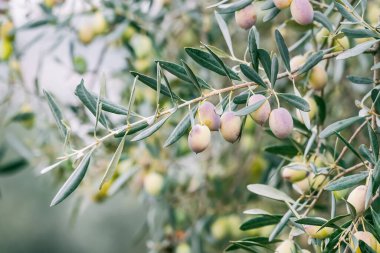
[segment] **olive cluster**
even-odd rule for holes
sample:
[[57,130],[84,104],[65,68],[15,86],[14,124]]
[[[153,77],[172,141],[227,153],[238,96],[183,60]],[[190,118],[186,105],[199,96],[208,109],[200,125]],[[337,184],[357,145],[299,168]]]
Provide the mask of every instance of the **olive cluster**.
[[[211,131],[219,131],[224,139],[232,144],[237,141],[240,135],[242,126],[242,119],[230,110],[226,111],[220,116],[217,113],[214,105],[207,101],[203,101],[199,107],[198,112],[199,123],[195,124],[192,128],[189,134],[188,139],[189,146],[192,151],[196,153],[199,153],[203,151],[209,146],[211,138]],[[289,111],[282,107],[272,110],[269,102],[265,96],[260,94],[253,94],[248,101],[248,106],[252,105],[264,100],[263,104],[255,111],[250,115],[256,123],[262,126],[269,120],[269,126],[273,134],[278,138],[283,139],[289,136],[293,129],[293,120]]]
[[[298,24],[303,25],[308,25],[312,23],[314,18],[314,12],[312,4],[307,0],[273,0],[274,5],[280,10],[285,9],[290,7],[290,11],[293,18]],[[253,5],[249,5],[244,8],[240,10],[235,12],[235,19],[238,26],[246,30],[250,29],[256,23],[257,17],[257,10]]]

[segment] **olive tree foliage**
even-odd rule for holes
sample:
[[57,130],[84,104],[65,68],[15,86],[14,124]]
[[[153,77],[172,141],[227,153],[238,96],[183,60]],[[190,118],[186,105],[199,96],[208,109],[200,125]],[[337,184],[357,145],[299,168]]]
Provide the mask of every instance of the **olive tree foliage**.
[[[64,144],[64,153],[40,172],[44,174],[64,168],[68,175],[50,204],[55,206],[77,191],[95,163],[97,173],[102,175],[98,183],[99,193],[93,197],[99,201],[130,185],[137,184],[148,196],[148,201],[156,204],[147,217],[147,226],[156,231],[148,245],[152,252],[211,252],[210,245],[225,245],[225,238],[232,238],[225,251],[243,250],[252,252],[380,252],[380,226],[379,203],[380,170],[378,137],[380,104],[378,86],[380,82],[380,31],[378,17],[371,17],[369,13],[380,6],[370,1],[348,1],[270,0],[262,1],[240,0],[236,1],[223,1],[207,6],[201,6],[199,11],[212,10],[218,29],[218,46],[203,42],[184,49],[185,55],[179,60],[152,59],[154,70],[150,74],[133,69],[127,104],[119,104],[108,99],[105,94],[110,84],[103,80],[98,91],[90,90],[85,79],[76,86],[75,94],[91,117],[93,124],[92,139],[83,143],[78,143],[63,110],[59,105],[58,97],[45,90],[44,96],[53,115]],[[190,175],[190,182],[181,183],[179,170],[157,168],[144,170],[144,159],[135,163],[128,153],[130,146],[150,141],[158,135],[162,141],[160,149],[150,148],[159,160],[176,147],[187,141],[189,147],[177,149],[178,163],[190,163],[183,154],[189,155],[189,150],[198,154],[191,159],[204,159],[203,155],[213,149],[220,151],[217,145],[221,139],[233,144],[225,149],[238,149],[245,139],[260,140],[249,143],[270,154],[266,170],[260,182],[253,184],[237,169],[224,178],[211,177],[194,180],[199,174]],[[143,115],[136,105],[136,92],[147,87],[155,92],[151,115]],[[237,49],[231,29],[236,29],[246,37],[243,50]],[[107,164],[96,164],[103,150],[113,148]],[[274,47],[262,41],[262,35],[272,23],[277,26],[269,32]],[[223,160],[227,167],[237,165],[228,163],[230,151],[211,155]],[[248,152],[233,161],[243,168]],[[188,212],[181,210],[188,197],[191,202]],[[249,219],[242,223],[240,214],[243,210]],[[259,18],[263,19],[262,25],[255,26]],[[275,21],[280,18],[284,20],[279,26]],[[134,155],[145,156],[139,149]],[[252,208],[244,211],[247,201]],[[221,136],[214,136],[217,130]]]

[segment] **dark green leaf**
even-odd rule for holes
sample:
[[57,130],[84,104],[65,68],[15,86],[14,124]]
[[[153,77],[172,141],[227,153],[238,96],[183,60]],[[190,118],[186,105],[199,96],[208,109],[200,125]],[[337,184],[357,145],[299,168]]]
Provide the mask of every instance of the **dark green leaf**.
[[379,114],[380,112],[380,93],[379,89],[375,88],[376,89],[372,89],[371,94],[371,98],[373,102],[375,111]]
[[300,97],[296,95],[287,93],[278,93],[278,97],[284,100],[296,108],[306,112],[310,111],[310,107],[307,101]]
[[190,112],[180,121],[169,136],[165,142],[164,147],[167,147],[173,144],[179,140],[187,131],[189,128],[191,124],[191,117],[194,117],[195,112],[197,111],[197,107],[193,107],[190,115]]
[[79,185],[83,179],[87,171],[88,167],[90,163],[90,159],[93,151],[89,151],[83,158],[78,166],[57,193],[52,201],[50,206],[54,206],[58,204],[68,197]]
[[166,121],[172,114],[172,113],[166,116],[165,116],[161,119],[152,125],[151,126],[140,133],[130,140],[133,141],[139,141],[144,139],[150,136],[161,128]]
[[373,250],[370,246],[369,247],[367,243],[361,240],[359,240],[359,247],[362,253],[377,253],[377,251]]
[[296,72],[300,75],[307,72],[308,71],[315,66],[323,59],[324,53],[323,51],[318,51],[320,52],[315,53],[307,58],[306,63]]
[[314,20],[320,23],[330,31],[328,32],[333,32],[333,28],[332,25],[327,17],[322,13],[318,11],[314,11]]
[[356,156],[364,163],[364,162],[361,156],[360,155],[350,143],[341,135],[337,132],[335,132],[335,133],[339,139],[343,142],[348,149],[352,151],[352,153]]
[[316,217],[304,217],[306,218],[302,218],[295,221],[296,223],[304,225],[323,226],[321,225],[324,225],[327,221],[327,220],[322,218]]
[[282,156],[293,157],[297,155],[299,153],[297,149],[292,145],[276,145],[274,146],[270,146],[265,148],[264,151],[274,154]]
[[328,191],[337,191],[346,189],[357,185],[362,182],[362,181],[368,177],[368,172],[362,172],[356,174],[344,177],[342,177],[334,181],[330,181],[325,187],[324,189]]
[[[157,91],[157,81],[156,79],[134,71],[131,71],[131,73],[134,77],[138,76],[138,80],[145,84],[149,87],[156,91]],[[163,84],[161,84],[160,93],[170,98],[170,92],[168,88]],[[179,97],[177,95],[173,94],[173,96],[175,99],[179,99]]]
[[125,134],[130,135],[131,135],[138,132],[147,127],[148,127],[148,123],[146,121],[142,121],[129,128],[128,129],[128,133],[127,130],[121,131],[121,132],[114,135],[116,138],[120,138],[124,136]]
[[[195,48],[185,48],[186,53],[196,62],[203,67],[208,69],[220,75],[225,76],[226,76],[225,71],[221,68],[219,63],[215,60],[211,54]],[[240,80],[239,76],[232,70],[228,68],[228,71],[230,75],[233,80]]]
[[367,84],[365,85],[373,84],[373,80],[369,78],[356,76],[347,76],[347,79],[351,82],[357,84]]
[[210,49],[207,45],[203,44],[205,47],[215,60],[217,62],[218,62],[220,67],[222,67],[222,68],[229,79],[232,80],[232,77],[231,77],[227,68],[221,59]]
[[361,144],[359,147],[359,152],[362,157],[368,161],[373,164],[377,163],[376,162],[372,154],[369,149],[364,145],[366,144]]
[[28,161],[26,159],[22,158],[16,160],[14,160],[0,165],[0,174],[4,174],[13,173],[18,171],[24,168],[25,168],[26,165],[28,165]]
[[262,227],[270,225],[276,224],[280,221],[282,216],[278,215],[265,215],[257,217],[256,217],[245,222],[240,226],[240,230],[244,231]]
[[286,69],[289,71],[287,72],[291,72],[290,63],[289,51],[284,39],[280,32],[276,29],[275,34],[276,41],[278,50],[279,50],[280,54],[281,57]]
[[379,149],[379,145],[376,133],[375,132],[370,124],[371,123],[367,123],[367,127],[370,141],[372,150],[376,161],[378,160],[378,156],[380,151]]
[[247,101],[250,96],[250,92],[242,92],[242,93],[234,97],[232,101],[233,101],[234,104],[246,104]]
[[233,113],[237,116],[245,116],[255,111],[261,107],[267,100],[261,100],[251,105],[249,105]]
[[[75,94],[81,101],[89,110],[95,117],[96,115],[96,111],[97,101],[85,87],[84,84],[84,80],[82,79],[79,85],[76,87]],[[107,121],[103,113],[100,113],[99,117],[99,121],[103,126],[107,128]]]
[[263,49],[258,49],[258,56],[261,63],[268,78],[272,77],[271,76],[271,61],[269,53]]
[[319,135],[320,138],[326,138],[335,133],[341,131],[355,123],[360,122],[361,122],[365,119],[364,118],[359,116],[355,116],[350,118],[335,122],[324,129]]
[[271,76],[270,80],[271,80],[272,87],[273,89],[277,80],[277,77],[279,69],[279,65],[278,60],[276,55],[273,55],[271,65]]
[[243,74],[250,80],[260,85],[265,88],[267,87],[265,83],[256,71],[248,66],[244,64],[240,64],[240,68]]
[[200,93],[202,93],[200,84],[199,84],[197,79],[195,75],[189,66],[183,61],[182,60],[182,64],[188,76],[191,81],[191,82],[199,92]]
[[369,37],[378,38],[379,36],[379,35],[375,33],[370,30],[366,29],[357,29],[343,28],[341,31],[346,34],[347,37],[354,38],[371,38]]
[[353,10],[352,6],[346,6],[340,3],[337,2],[339,1],[334,1],[335,6],[343,17],[347,19],[347,20],[351,22],[355,22],[357,21],[354,15],[352,14]]
[[258,48],[258,42],[259,38],[256,38],[260,35],[255,27],[252,27],[249,32],[248,41],[249,52],[251,59],[252,65],[255,71],[258,72],[259,67]]
[[[165,61],[157,61],[160,65],[161,67],[180,79],[190,83],[192,82],[190,78],[188,76],[185,69],[180,65],[173,63]],[[210,86],[202,79],[198,77],[197,76],[197,80],[202,87],[208,89],[210,89]]]

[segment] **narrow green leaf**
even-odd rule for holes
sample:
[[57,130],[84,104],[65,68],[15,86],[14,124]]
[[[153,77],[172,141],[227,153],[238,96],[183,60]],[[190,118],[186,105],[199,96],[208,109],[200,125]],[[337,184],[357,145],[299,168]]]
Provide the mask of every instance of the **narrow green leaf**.
[[375,38],[379,38],[379,35],[375,33],[370,30],[366,29],[356,29],[344,28],[341,30],[347,37],[354,38],[371,38],[371,37]]
[[58,204],[68,197],[79,185],[83,179],[87,171],[88,167],[89,166],[92,153],[92,150],[85,155],[81,161],[78,166],[60,189],[53,199],[50,206],[54,206]]
[[364,161],[360,155],[350,143],[341,135],[337,132],[335,130],[335,133],[339,139],[343,142],[348,149],[352,151],[352,153],[356,156],[364,163]]
[[231,81],[232,79],[227,68],[221,59],[206,45],[202,43],[208,51],[219,64],[221,66],[225,73],[228,77]]
[[258,72],[259,67],[258,48],[259,34],[255,26],[254,26],[250,29],[248,37],[248,44],[249,52],[252,64],[253,69],[257,72]]
[[282,156],[290,157],[294,157],[295,156],[299,153],[297,149],[292,145],[273,145],[275,146],[271,146],[264,148],[264,151],[274,154]]
[[373,102],[373,107],[374,105],[375,112],[379,114],[380,112],[380,90],[378,88],[374,88],[373,90],[372,88],[371,94],[371,98]]
[[275,8],[270,9],[269,13],[268,11],[267,13],[263,18],[263,22],[267,22],[275,18],[280,12],[280,10],[275,7]]
[[226,23],[222,17],[219,13],[215,11],[214,13],[215,15],[216,20],[221,31],[225,41],[227,45],[231,55],[234,56],[233,47],[230,34],[228,28],[227,24]]
[[193,115],[190,115],[190,112],[180,121],[171,133],[165,142],[164,147],[167,147],[173,144],[179,140],[187,131],[189,128],[191,124],[191,118],[194,117],[195,112],[196,112],[198,107],[196,106],[192,108],[191,113]]
[[380,149],[379,151],[379,145],[376,133],[375,132],[370,124],[371,123],[367,123],[367,125],[368,133],[371,145],[372,150],[376,161],[378,161]]
[[278,70],[279,72],[279,66],[278,59],[276,55],[273,55],[272,59],[271,68],[271,76],[270,80],[271,80],[272,87],[273,89],[277,80]]
[[199,84],[197,79],[195,75],[189,66],[182,60],[181,61],[183,66],[187,74],[195,88],[197,89],[200,94],[202,93],[200,84]]
[[281,216],[279,215],[264,215],[262,216],[256,217],[249,220],[245,222],[240,226],[240,230],[245,231],[249,230],[266,226],[276,224],[281,220]]
[[259,109],[267,100],[262,100],[250,105],[249,105],[233,113],[237,116],[245,116]]
[[157,122],[155,123],[151,126],[137,135],[133,138],[130,140],[134,142],[136,141],[139,141],[148,137],[155,133],[158,129],[159,130],[162,126],[172,114],[172,113],[164,117]]
[[306,225],[320,226],[324,225],[327,221],[326,219],[318,217],[305,217],[294,221],[299,224]]
[[258,56],[261,63],[268,78],[272,77],[271,76],[271,61],[269,53],[263,49],[258,49]]
[[336,191],[343,190],[349,188],[350,188],[359,184],[365,179],[368,177],[368,172],[363,172],[344,177],[342,177],[334,181],[330,181],[324,188],[325,190],[330,191]]
[[62,123],[63,119],[63,116],[61,111],[59,107],[50,93],[45,90],[43,90],[44,93],[47,99],[49,107],[54,117],[56,123],[58,127],[60,133],[63,138],[65,138],[67,134],[67,130],[65,125]]
[[335,6],[343,17],[347,19],[347,20],[351,22],[355,22],[357,21],[355,16],[352,14],[354,11],[352,7],[353,6],[346,6],[340,3],[337,2],[339,1],[334,1]]
[[288,210],[283,216],[280,221],[276,226],[271,233],[269,237],[269,241],[272,242],[281,232],[287,224],[289,220],[292,215],[293,214],[291,210]]
[[340,220],[349,216],[349,214],[346,214],[344,215],[337,216],[331,219],[322,225],[319,229],[320,230],[324,228],[325,227],[331,227],[341,229],[339,226],[334,223]]
[[[145,84],[154,90],[158,91],[157,90],[157,80],[155,79],[140,73],[133,71],[131,71],[131,73],[134,77],[138,76],[138,80]],[[168,89],[165,85],[161,84],[161,86],[160,93],[168,97],[170,97],[170,93]],[[179,99],[179,97],[175,94],[173,94],[173,95],[175,99]]]
[[285,93],[277,93],[278,97],[284,100],[290,104],[291,105],[302,111],[308,112],[310,111],[310,107],[307,101],[303,99],[303,98],[293,94]]
[[371,40],[357,45],[354,47],[345,51],[339,55],[338,55],[336,59],[339,60],[341,60],[356,56],[363,53],[364,52],[371,47],[380,40]]
[[124,135],[124,136],[120,142],[111,160],[101,181],[99,188],[99,190],[101,190],[104,184],[110,180],[114,174],[120,159],[125,143],[126,137],[128,135]]
[[376,69],[379,69],[380,67],[380,62],[378,63],[373,65],[371,68],[372,71]]
[[[157,61],[160,65],[161,67],[167,71],[180,79],[190,83],[192,82],[190,78],[188,76],[185,69],[180,65],[171,62],[163,61]],[[197,80],[202,87],[208,89],[210,89],[210,86],[202,79],[198,77],[197,76]]]
[[359,147],[359,152],[362,157],[368,161],[373,164],[377,163],[376,162],[371,152],[365,145],[366,144],[361,144]]
[[[75,94],[81,101],[89,110],[95,117],[96,115],[96,110],[97,102],[91,94],[85,87],[84,84],[84,80],[82,79],[79,85],[76,87]],[[99,120],[99,121],[103,126],[107,128],[107,122],[105,117],[103,113],[100,113]]]
[[299,75],[305,73],[315,66],[323,59],[324,53],[323,51],[318,51],[320,52],[315,53],[307,58],[306,63],[297,71]]
[[[203,67],[223,76],[226,76],[225,71],[221,68],[219,63],[214,59],[212,55],[207,52],[194,48],[185,48],[185,52],[197,63]],[[232,70],[228,68],[228,71],[230,75],[233,80],[240,80],[239,76]]]
[[377,251],[373,250],[370,246],[369,247],[367,243],[361,240],[359,240],[359,247],[362,253],[377,253]]
[[314,11],[314,21],[316,21],[321,24],[329,30],[329,32],[333,32],[333,27],[331,23],[327,17],[322,13],[318,11]]
[[287,72],[291,72],[290,63],[289,51],[284,39],[280,32],[276,29],[275,34],[275,36],[277,47],[280,53],[280,55],[285,66],[285,68],[289,71]]
[[217,9],[217,11],[221,14],[225,14],[232,13],[241,9],[247,6],[252,3],[252,0],[240,0],[232,3],[219,5]]
[[365,119],[364,118],[360,116],[357,116],[335,122],[324,129],[319,135],[320,138],[326,138],[335,133],[341,131],[355,123],[360,122],[361,122]]
[[137,124],[132,127],[131,127],[127,130],[121,131],[121,132],[114,135],[116,139],[117,138],[120,138],[124,136],[125,134],[130,135],[131,135],[140,131],[144,129],[150,125],[145,121],[143,121]]
[[267,88],[267,86],[266,84],[255,70],[244,64],[240,64],[240,68],[243,74],[250,80],[260,85],[265,88]]
[[284,192],[267,185],[261,184],[251,184],[247,186],[248,190],[252,192],[261,196],[276,200],[289,202],[290,203],[294,203],[295,201],[287,195]]
[[28,165],[28,161],[26,159],[22,158],[14,160],[13,160],[0,165],[0,175],[3,174],[15,173],[16,172],[24,168]]
[[369,78],[356,76],[347,76],[347,79],[351,82],[357,84],[363,84],[368,85],[373,84],[373,80]]

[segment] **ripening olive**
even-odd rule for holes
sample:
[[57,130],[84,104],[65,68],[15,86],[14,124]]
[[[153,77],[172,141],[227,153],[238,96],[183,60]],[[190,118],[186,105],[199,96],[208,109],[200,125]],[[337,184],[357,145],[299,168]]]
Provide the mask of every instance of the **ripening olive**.
[[93,28],[90,24],[86,24],[86,25],[81,26],[78,31],[78,37],[80,41],[80,42],[86,45],[90,43],[93,40],[94,36],[94,32]]
[[101,12],[96,12],[93,18],[93,30],[95,34],[102,34],[106,32],[108,28],[108,25],[106,20],[104,16]]
[[249,98],[248,105],[251,105],[263,100],[266,100],[257,110],[252,113],[251,112],[251,117],[252,117],[254,121],[260,125],[263,125],[268,119],[271,111],[271,107],[265,96],[264,96],[260,94],[256,94],[254,95],[253,95]]
[[307,177],[308,173],[307,167],[305,164],[301,163],[290,163],[290,164],[282,168],[282,177],[283,179],[293,183],[296,182],[300,181]]
[[278,108],[273,110],[270,114],[269,120],[269,124],[270,128],[274,135],[278,138],[283,139],[289,136],[291,133],[293,129],[293,120],[288,110],[287,110],[283,108]]
[[131,38],[130,43],[134,51],[137,58],[142,58],[148,56],[152,53],[152,49],[153,47],[151,38],[146,35],[138,34],[136,34]]
[[11,41],[7,40],[1,40],[0,45],[0,59],[1,61],[5,61],[9,60],[13,52],[13,46]]
[[305,231],[311,238],[320,239],[324,239],[329,236],[334,232],[334,229],[330,227],[325,227],[321,229],[321,226],[307,225],[304,226]]
[[164,179],[162,175],[156,172],[149,172],[144,178],[144,188],[147,193],[152,196],[156,196],[159,195],[163,188],[164,183]]
[[1,25],[0,31],[0,35],[2,39],[11,40],[14,38],[14,33],[13,35],[12,31],[14,27],[13,22],[6,20]]
[[311,70],[311,72],[309,81],[311,88],[312,88],[316,90],[320,90],[324,88],[326,86],[328,77],[326,70],[322,66],[318,65]]
[[211,103],[207,101],[205,101],[199,106],[198,113],[199,119],[201,123],[201,124],[205,125],[212,131],[218,131],[220,127],[220,123],[221,124],[219,115],[215,112],[215,106]]
[[380,246],[377,240],[372,233],[365,231],[359,231],[355,233],[354,232],[353,236],[356,239],[357,243],[353,241],[352,239],[350,245],[351,243],[352,248],[356,249],[357,250],[353,252],[360,253],[362,253],[361,249],[359,248],[358,243],[360,240],[367,244],[368,246],[376,252],[380,252]]
[[229,228],[228,221],[226,217],[220,217],[216,219],[211,226],[210,231],[212,236],[217,240],[221,240],[227,237]]
[[330,33],[328,29],[324,27],[320,29],[316,35],[316,41],[320,44],[325,42],[329,37]]
[[248,5],[242,9],[235,12],[235,19],[238,26],[246,30],[250,29],[256,22],[257,18],[257,16],[255,8],[253,5]]
[[189,134],[188,139],[188,143],[191,150],[196,153],[199,153],[205,150],[208,146],[210,142],[211,136],[210,129],[206,126],[195,124]]
[[336,37],[333,42],[333,50],[336,52],[338,52],[346,50],[350,48],[350,43],[347,37],[345,36],[341,37]]
[[[310,109],[310,111],[308,113],[310,120],[314,119],[318,111],[318,106],[314,98],[310,97],[304,97],[304,99],[308,102]],[[302,118],[300,110],[297,110],[296,113],[297,117],[300,122],[304,123],[303,118]]]
[[189,245],[187,243],[184,242],[180,243],[177,247],[176,246],[175,253],[191,253],[191,249]]
[[296,252],[296,246],[293,240],[291,240],[289,239],[284,241],[276,248],[275,253],[292,253]]
[[306,57],[303,55],[296,55],[298,56],[294,56],[290,61],[290,66],[292,71],[293,71],[298,68],[305,64],[306,62]]
[[233,143],[239,138],[242,122],[240,118],[241,117],[236,116],[232,111],[229,111],[222,114],[221,119],[221,123],[220,132],[225,140],[231,143]]
[[328,183],[329,179],[327,175],[325,174],[319,174],[315,175],[314,173],[310,173],[309,175],[310,185],[312,189],[318,190],[322,188]]
[[365,210],[365,201],[366,197],[367,187],[366,185],[361,185],[352,190],[347,199],[347,202],[351,204],[355,209],[357,214],[362,214]]
[[289,7],[292,2],[292,0],[273,0],[274,5],[279,9],[284,9]]
[[340,200],[344,199],[347,195],[349,191],[349,189],[342,189],[344,190],[333,191],[333,192],[335,199]]
[[313,8],[309,0],[293,0],[290,7],[292,16],[297,23],[301,25],[307,25],[312,23],[313,22],[314,14]]

